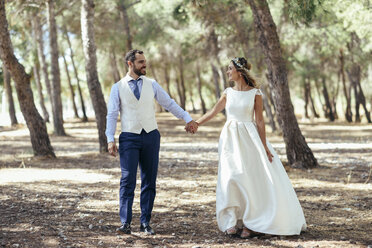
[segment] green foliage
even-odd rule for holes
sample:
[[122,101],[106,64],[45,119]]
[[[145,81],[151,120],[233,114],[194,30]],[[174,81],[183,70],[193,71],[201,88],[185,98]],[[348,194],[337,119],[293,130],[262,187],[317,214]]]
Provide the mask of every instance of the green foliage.
[[173,18],[180,23],[184,23],[183,24],[187,23],[187,22],[189,18],[185,7],[182,3],[178,5],[174,8],[173,14]]
[[[212,105],[215,101],[211,67],[211,62],[219,63],[219,67],[225,67],[231,57],[244,56],[253,64],[252,74],[265,75],[266,67],[254,28],[252,13],[246,1],[242,0],[182,0],[173,1],[151,0],[126,0],[125,4],[133,4],[127,10],[133,43],[133,47],[144,50],[150,67],[152,67],[160,83],[164,85],[165,80],[164,71],[168,69],[171,85],[171,92],[177,100],[175,81],[179,75],[179,62],[182,55],[187,92],[191,90],[196,100],[196,64],[200,64],[201,76],[204,83],[202,90],[207,102]],[[304,78],[316,79],[324,75],[328,82],[337,82],[339,66],[339,50],[343,49],[345,53],[346,70],[353,61],[362,66],[362,82],[368,82],[368,70],[371,66],[372,37],[371,33],[372,19],[371,7],[369,1],[361,0],[284,0],[269,0],[269,7],[276,25],[289,72],[289,83],[294,94],[302,98],[302,82]],[[106,0],[104,1],[95,1],[95,39],[97,48],[98,70],[104,92],[108,93],[114,81],[111,72],[110,56],[114,50],[121,77],[125,73],[123,57],[126,52],[126,35],[123,19],[118,8],[118,0]],[[20,0],[18,1],[8,1],[7,10],[11,35],[16,55],[29,71],[36,61],[29,17],[37,13],[42,19],[45,41],[45,53],[49,61],[48,32],[46,20],[45,1]],[[88,92],[85,82],[85,61],[82,49],[80,19],[81,1],[57,1],[56,9],[59,31],[58,36],[60,48],[67,56],[68,62],[70,53],[61,28],[65,26],[70,36],[78,69],[79,77],[83,80],[81,85],[86,96]],[[67,89],[63,66],[61,62],[62,86]],[[72,76],[73,84],[76,84],[76,79]],[[372,92],[365,97],[371,97]],[[153,72],[149,69],[149,75]]]
[[291,18],[295,23],[298,20],[302,22],[307,24],[314,20],[315,17],[318,9],[321,5],[322,4],[322,0],[289,0],[287,1],[286,1],[288,5],[288,11]]

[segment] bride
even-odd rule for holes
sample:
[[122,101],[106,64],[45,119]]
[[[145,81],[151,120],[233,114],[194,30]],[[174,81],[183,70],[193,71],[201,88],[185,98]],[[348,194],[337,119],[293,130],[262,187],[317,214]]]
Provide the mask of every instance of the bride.
[[263,106],[262,93],[257,87],[256,81],[251,76],[249,72],[251,65],[243,58],[234,58],[230,63],[227,71],[228,79],[235,82],[235,87],[227,88],[213,109],[197,120],[199,126],[203,125],[226,107],[227,120],[220,135],[219,148],[219,156],[218,179],[216,193],[216,208],[217,220],[219,229],[229,235],[238,235],[242,238],[247,238],[261,234],[286,235],[298,235],[301,231],[306,229],[306,223],[303,212],[295,192],[282,164],[270,143],[266,140],[265,127],[263,116]]

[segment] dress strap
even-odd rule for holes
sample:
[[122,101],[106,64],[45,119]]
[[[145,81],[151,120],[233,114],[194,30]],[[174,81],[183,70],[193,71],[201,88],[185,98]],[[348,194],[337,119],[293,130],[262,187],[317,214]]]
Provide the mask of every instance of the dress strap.
[[257,89],[256,92],[255,96],[256,95],[263,95],[262,91],[259,89]]
[[229,87],[225,89],[222,94],[226,94],[227,96],[227,93],[230,88],[231,87]]

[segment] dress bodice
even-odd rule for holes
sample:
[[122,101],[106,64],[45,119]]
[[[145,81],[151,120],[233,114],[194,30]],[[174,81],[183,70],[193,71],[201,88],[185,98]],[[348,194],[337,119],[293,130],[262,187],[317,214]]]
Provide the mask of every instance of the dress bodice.
[[238,91],[231,88],[227,88],[224,93],[226,94],[226,103],[225,110],[226,108],[227,121],[234,120],[240,122],[254,122],[254,109],[255,95],[263,95],[259,89],[254,88],[248,91]]

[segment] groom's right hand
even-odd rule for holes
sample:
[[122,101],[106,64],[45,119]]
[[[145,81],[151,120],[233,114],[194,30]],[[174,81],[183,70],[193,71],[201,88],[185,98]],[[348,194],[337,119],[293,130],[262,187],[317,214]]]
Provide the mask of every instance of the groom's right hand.
[[108,144],[108,148],[109,154],[115,157],[116,157],[118,151],[116,146],[115,142],[109,142]]

